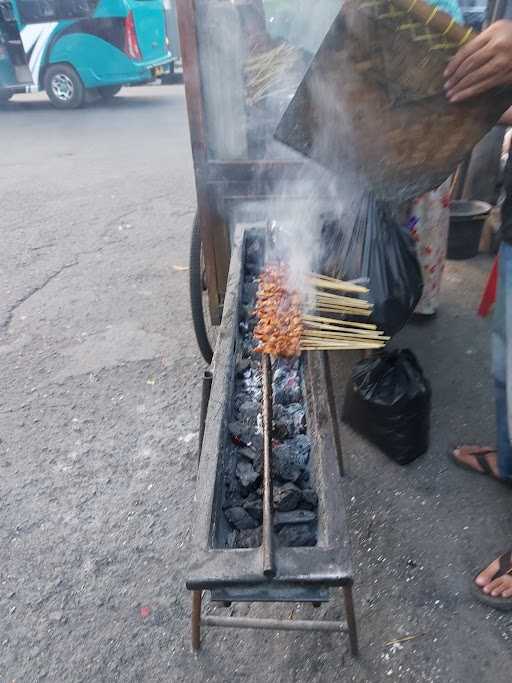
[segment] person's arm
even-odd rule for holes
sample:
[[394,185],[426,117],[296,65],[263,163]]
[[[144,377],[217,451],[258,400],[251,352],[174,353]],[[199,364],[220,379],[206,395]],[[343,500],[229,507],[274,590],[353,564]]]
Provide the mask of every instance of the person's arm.
[[512,21],[506,20],[500,20],[490,26],[457,52],[455,56],[450,62],[444,74],[446,79],[445,88],[448,99],[452,102],[459,102],[483,93],[496,87],[512,84]]

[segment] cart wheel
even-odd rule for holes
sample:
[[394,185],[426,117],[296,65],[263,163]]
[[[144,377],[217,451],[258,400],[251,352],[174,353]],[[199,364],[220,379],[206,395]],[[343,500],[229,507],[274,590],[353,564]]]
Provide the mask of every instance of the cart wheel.
[[190,250],[190,265],[189,270],[191,307],[194,330],[198,346],[205,361],[209,364],[211,363],[217,334],[216,329],[211,323],[208,307],[208,290],[206,278],[199,222],[196,214],[193,226]]

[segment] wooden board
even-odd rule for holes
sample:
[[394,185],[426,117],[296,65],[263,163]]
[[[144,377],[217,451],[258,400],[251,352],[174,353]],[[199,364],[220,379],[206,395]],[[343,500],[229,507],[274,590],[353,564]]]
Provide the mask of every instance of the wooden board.
[[376,9],[365,9],[359,0],[348,0],[329,31],[275,133],[277,139],[341,176],[354,175],[384,198],[400,201],[417,196],[440,185],[454,170],[457,165],[496,122],[512,102],[511,90],[496,91],[462,104],[449,104],[443,92],[443,72],[453,51],[437,49],[433,38],[418,39],[418,29],[399,30],[400,21],[381,19]]

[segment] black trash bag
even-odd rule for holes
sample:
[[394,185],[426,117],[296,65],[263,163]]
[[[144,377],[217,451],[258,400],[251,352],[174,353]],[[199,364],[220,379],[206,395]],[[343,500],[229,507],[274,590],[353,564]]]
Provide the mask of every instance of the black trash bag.
[[428,450],[429,442],[431,399],[431,387],[414,355],[409,349],[381,353],[374,357],[360,361],[354,367],[346,392],[343,413],[343,420],[356,431],[373,443],[392,459],[401,465],[408,464]]
[[353,231],[343,252],[339,271],[342,278],[349,280],[362,278],[368,281],[370,292],[370,300],[373,305],[372,321],[389,336],[395,335],[408,321],[421,297],[423,289],[422,271],[417,258],[413,239],[407,230],[401,227],[393,216],[389,205],[375,198],[374,194],[366,194],[363,199],[355,223]]

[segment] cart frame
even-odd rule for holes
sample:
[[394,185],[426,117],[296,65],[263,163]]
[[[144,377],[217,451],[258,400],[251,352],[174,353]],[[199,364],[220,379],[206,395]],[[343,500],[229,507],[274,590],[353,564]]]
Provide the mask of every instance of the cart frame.
[[[197,340],[205,361],[211,363],[212,351],[206,335],[204,312],[200,309],[202,283],[205,279],[208,296],[208,306],[211,323],[217,327],[221,322],[230,258],[230,240],[228,220],[229,206],[237,202],[271,198],[279,181],[285,176],[292,179],[305,166],[302,162],[271,160],[220,161],[209,158],[205,106],[203,95],[198,29],[198,6],[209,0],[177,0],[178,21],[189,124],[197,197],[197,212],[194,223],[194,233],[192,242],[190,275],[192,312]],[[201,253],[204,260],[204,273],[199,257]]]

